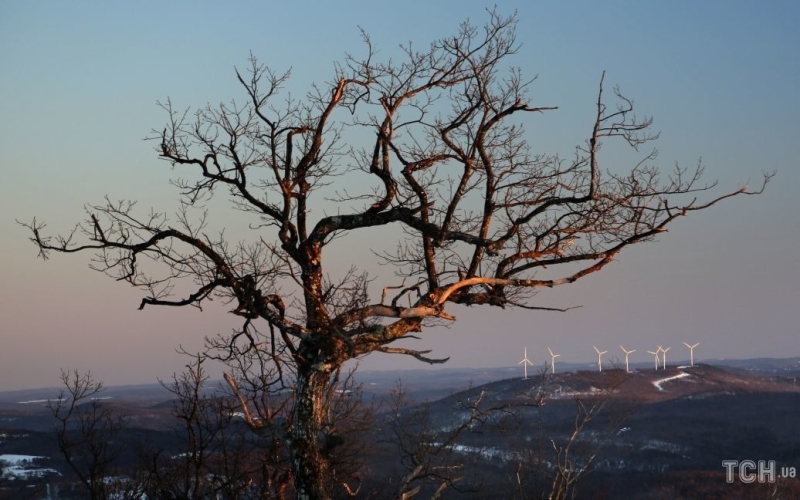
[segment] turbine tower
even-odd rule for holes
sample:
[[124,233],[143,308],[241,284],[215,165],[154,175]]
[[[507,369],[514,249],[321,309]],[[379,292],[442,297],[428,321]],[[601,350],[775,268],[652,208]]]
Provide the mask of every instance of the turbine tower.
[[593,346],[598,355],[598,364],[599,372],[602,372],[602,355],[608,352],[607,350],[605,351],[601,351],[595,346]]
[[635,349],[630,351],[626,350],[623,346],[620,345],[620,347],[625,354],[626,370],[627,373],[630,373],[629,368],[628,359],[630,354],[636,351]]
[[690,352],[690,365],[693,366],[693,349],[700,345],[700,342],[697,342],[697,343],[693,345],[689,345],[688,343],[684,342],[683,343],[689,348]]
[[662,353],[663,359],[663,368],[666,369],[666,353],[672,348],[670,347],[663,349],[660,345],[659,348],[663,354]]
[[527,358],[527,349],[525,346],[524,351],[524,356],[522,360],[517,364],[522,364],[524,368],[524,380],[528,380],[527,373],[527,366],[529,365],[533,366],[532,362]]
[[547,348],[551,356],[551,360],[552,372],[554,375],[555,371],[555,358],[561,356],[560,354],[554,354],[552,350],[549,347]]
[[659,355],[660,351],[658,350],[654,351],[646,351],[650,354],[653,354],[655,359],[655,370],[659,369],[658,368],[659,359]]

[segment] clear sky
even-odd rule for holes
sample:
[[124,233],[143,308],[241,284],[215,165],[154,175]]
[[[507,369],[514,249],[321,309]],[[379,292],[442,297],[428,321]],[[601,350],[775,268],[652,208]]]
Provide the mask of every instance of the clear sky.
[[[590,362],[596,358],[592,344],[623,358],[618,345],[637,349],[631,361],[648,361],[645,351],[659,345],[672,346],[671,359],[689,358],[682,342],[701,342],[696,358],[800,356],[800,167],[796,150],[800,142],[800,3],[792,1],[742,2],[725,0],[661,2],[511,2],[499,7],[504,14],[518,10],[520,51],[513,62],[529,76],[540,75],[532,94],[536,104],[560,106],[560,110],[541,117],[528,129],[531,142],[541,152],[570,154],[573,146],[587,138],[600,73],[635,99],[639,112],[654,115],[661,136],[659,160],[667,170],[676,162],[692,167],[702,156],[708,180],[719,179],[721,191],[759,180],[762,170],[778,172],[763,196],[742,198],[675,223],[656,243],[632,247],[607,269],[576,284],[539,294],[541,306],[584,306],[565,314],[478,308],[454,310],[459,319],[451,328],[429,329],[415,345],[451,359],[449,367],[514,366],[526,345],[532,361],[542,363],[550,346],[567,362]],[[483,23],[487,4],[479,2],[64,2],[36,2],[0,2],[0,352],[0,390],[57,385],[59,368],[91,370],[108,384],[150,383],[181,370],[187,361],[174,352],[179,345],[198,351],[204,336],[228,331],[238,324],[225,312],[151,308],[137,311],[141,293],[87,269],[89,255],[57,255],[43,263],[16,220],[44,219],[52,231],[65,231],[82,218],[82,205],[109,197],[138,199],[141,207],[172,211],[177,205],[168,167],[142,138],[166,119],[154,103],[169,96],[181,108],[244,98],[232,70],[245,65],[250,51],[277,70],[293,69],[292,93],[301,96],[312,82],[328,82],[344,52],[361,52],[358,26],[370,33],[377,47],[389,55],[402,42],[422,43],[454,33],[462,19]],[[379,354],[361,361],[361,369],[427,367],[414,360]],[[350,240],[330,262],[343,265],[362,256],[370,240]]]

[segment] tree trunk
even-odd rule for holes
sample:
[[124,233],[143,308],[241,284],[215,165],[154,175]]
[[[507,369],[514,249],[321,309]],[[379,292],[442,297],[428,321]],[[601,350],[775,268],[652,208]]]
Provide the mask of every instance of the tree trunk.
[[328,458],[324,451],[324,441],[322,437],[322,429],[325,391],[330,380],[330,371],[314,366],[299,368],[296,383],[296,399],[292,435],[292,463],[297,499],[314,500],[331,498],[325,480],[329,467]]

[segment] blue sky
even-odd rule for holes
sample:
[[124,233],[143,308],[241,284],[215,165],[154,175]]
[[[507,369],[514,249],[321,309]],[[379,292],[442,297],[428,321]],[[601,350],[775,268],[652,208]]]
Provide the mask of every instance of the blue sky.
[[[763,196],[739,199],[678,222],[657,243],[631,248],[611,267],[574,285],[540,294],[542,306],[584,305],[566,314],[483,309],[455,310],[459,320],[449,328],[427,330],[416,346],[450,358],[452,367],[514,365],[526,345],[533,362],[544,362],[548,345],[570,362],[591,362],[596,356],[592,344],[622,356],[618,344],[637,349],[631,361],[647,361],[646,349],[672,344],[672,360],[687,357],[681,342],[701,342],[696,357],[797,356],[800,315],[800,218],[800,167],[795,149],[800,140],[800,31],[800,4],[793,2],[617,2],[510,2],[499,7],[502,13],[518,12],[521,49],[513,61],[528,76],[539,75],[532,93],[535,104],[559,106],[559,110],[536,118],[527,126],[530,142],[538,151],[567,154],[588,136],[600,73],[633,97],[641,114],[654,115],[661,163],[667,170],[676,162],[692,167],[702,156],[708,180],[719,179],[721,192],[759,179],[762,171],[777,171],[777,177]],[[292,68],[291,93],[301,97],[313,82],[328,82],[344,53],[362,54],[358,26],[369,32],[382,55],[390,56],[401,42],[423,43],[454,33],[465,18],[482,23],[487,5],[480,2],[327,3],[213,2],[0,2],[0,279],[0,390],[55,385],[60,367],[90,369],[107,384],[148,383],[180,370],[185,363],[174,348],[200,349],[203,336],[228,331],[237,325],[222,311],[136,309],[142,294],[87,269],[88,255],[59,255],[43,263],[16,220],[44,219],[53,231],[64,231],[81,218],[83,203],[101,201],[103,196],[138,199],[141,207],[172,211],[177,207],[169,169],[142,139],[166,120],[154,102],[170,97],[180,108],[243,98],[232,69],[245,65],[250,51],[278,71]],[[379,354],[361,361],[362,369],[425,367],[413,360]],[[331,261],[342,265],[363,256],[370,240],[344,242]]]

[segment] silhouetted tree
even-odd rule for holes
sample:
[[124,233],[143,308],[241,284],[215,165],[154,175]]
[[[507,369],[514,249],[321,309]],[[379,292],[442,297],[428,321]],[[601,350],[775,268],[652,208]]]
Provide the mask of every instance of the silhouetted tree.
[[225,498],[240,498],[233,491],[244,491],[248,481],[248,470],[244,465],[251,450],[246,448],[247,440],[237,434],[231,400],[208,387],[208,379],[203,367],[204,357],[198,356],[194,362],[187,364],[184,372],[174,375],[171,383],[161,383],[173,396],[173,415],[177,422],[173,430],[179,444],[176,448],[145,446],[139,452],[146,478],[144,482],[148,497],[163,498],[212,498],[226,492]]
[[[509,452],[514,458],[512,462],[514,469],[509,476],[514,498],[547,498],[551,500],[561,500],[578,497],[578,485],[597,465],[600,455],[608,441],[616,435],[636,409],[636,405],[620,395],[620,390],[632,375],[615,367],[598,374],[590,374],[591,386],[586,391],[574,390],[571,398],[575,405],[575,412],[570,425],[558,430],[548,429],[549,433],[537,432],[539,426],[547,417],[542,413],[536,420],[526,422],[524,428],[526,436],[510,446]],[[545,394],[544,401],[553,396],[551,391],[554,387],[545,383],[542,390]],[[559,381],[556,387],[560,390],[564,381]]]
[[479,435],[491,430],[495,435],[518,430],[522,409],[541,406],[544,396],[540,385],[527,388],[511,400],[498,401],[487,387],[465,391],[464,397],[453,401],[444,417],[435,418],[431,402],[416,404],[409,398],[403,385],[399,382],[391,393],[387,427],[391,432],[389,440],[396,448],[403,470],[396,482],[398,486],[392,494],[398,499],[409,500],[419,494],[426,494],[425,498],[440,498],[449,491],[491,493],[485,490],[478,460],[483,449],[462,444],[469,434]]
[[47,405],[56,421],[55,431],[59,450],[69,466],[85,488],[87,496],[94,499],[119,498],[117,499],[138,498],[139,494],[135,484],[128,484],[116,474],[114,463],[119,457],[122,450],[122,443],[118,440],[126,421],[126,416],[116,414],[107,406],[103,404],[100,398],[104,388],[102,382],[96,381],[90,371],[82,374],[77,369],[71,372],[62,370],[61,379],[63,387],[57,399],[48,401]]
[[[427,357],[428,352],[395,345],[434,322],[455,322],[449,304],[547,309],[532,301],[536,290],[567,284],[605,268],[625,247],[652,240],[676,219],[738,195],[758,193],[745,188],[700,199],[714,184],[701,184],[702,169],[677,168],[664,176],[654,164],[655,150],[637,159],[630,170],[603,170],[601,150],[604,141],[619,140],[637,150],[654,139],[650,118],[636,119],[632,101],[615,88],[610,107],[601,76],[593,122],[587,123],[586,138],[570,159],[531,151],[521,117],[557,109],[533,103],[528,94],[532,82],[508,64],[518,48],[514,18],[492,12],[483,28],[464,22],[456,35],[436,40],[422,50],[403,45],[401,57],[381,61],[365,34],[366,56],[346,55],[330,82],[316,87],[301,100],[284,92],[290,73],[277,73],[251,56],[249,71],[236,73],[247,100],[204,107],[193,114],[178,111],[169,99],[163,104],[168,124],[153,133],[158,155],[182,173],[174,182],[181,194],[181,209],[173,220],[163,213],[138,214],[132,201],[111,201],[87,207],[87,220],[65,236],[48,237],[38,219],[26,224],[43,258],[57,252],[96,252],[93,268],[146,291],[140,306],[200,306],[215,297],[225,300],[244,323],[233,335],[213,346],[227,348],[229,358],[256,351],[266,384],[287,385],[294,393],[289,414],[292,475],[298,498],[324,498],[332,496],[325,396],[337,371],[349,360],[375,352],[404,354],[432,364],[446,360]],[[395,252],[377,250],[403,280],[383,274],[373,286],[384,290],[378,301],[366,270],[355,267],[339,278],[326,273],[326,251],[333,239],[356,238],[364,245],[378,227],[390,227],[403,234]],[[232,204],[252,223],[252,241],[236,243],[208,232],[204,203],[219,189],[228,190]],[[314,215],[315,196],[330,183],[338,188],[338,215]],[[363,131],[371,144],[365,147],[344,144],[344,133]]]

